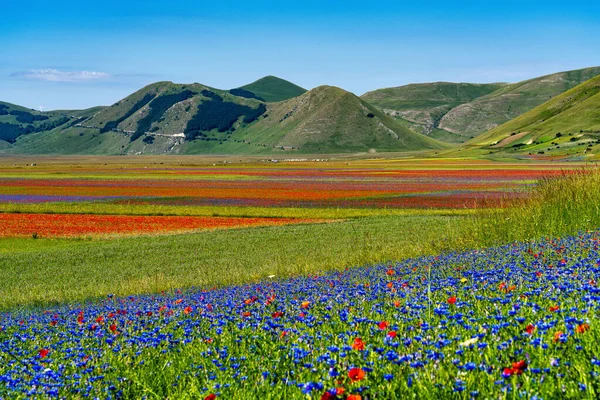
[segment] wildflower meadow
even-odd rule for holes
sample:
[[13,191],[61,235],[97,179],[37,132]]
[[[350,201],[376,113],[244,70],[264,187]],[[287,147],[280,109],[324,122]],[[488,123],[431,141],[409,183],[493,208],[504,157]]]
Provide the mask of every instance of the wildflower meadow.
[[[131,168],[131,180],[114,179],[114,166],[67,168],[68,176],[55,165],[25,172],[3,168],[4,198],[0,210],[0,398],[115,398],[283,399],[526,398],[598,398],[600,368],[598,322],[600,306],[600,217],[595,200],[600,194],[600,176],[596,170],[541,164],[525,170],[519,165],[472,163],[470,171],[453,171],[452,163],[417,169],[398,161],[361,164],[361,170],[339,163],[333,166],[283,165],[278,178],[266,167],[179,167]],[[481,203],[466,201],[456,209],[457,193],[445,207],[411,208],[397,199],[444,196],[453,183],[470,199],[481,198]],[[104,197],[115,187],[118,197]]]

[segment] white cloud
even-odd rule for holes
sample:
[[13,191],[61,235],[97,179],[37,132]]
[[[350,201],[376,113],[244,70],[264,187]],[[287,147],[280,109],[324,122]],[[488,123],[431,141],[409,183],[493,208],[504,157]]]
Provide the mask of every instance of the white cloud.
[[32,69],[32,70],[13,73],[11,76],[21,79],[32,80],[37,80],[57,82],[90,82],[103,81],[111,79],[112,75],[104,72],[86,71],[62,71],[55,69]]

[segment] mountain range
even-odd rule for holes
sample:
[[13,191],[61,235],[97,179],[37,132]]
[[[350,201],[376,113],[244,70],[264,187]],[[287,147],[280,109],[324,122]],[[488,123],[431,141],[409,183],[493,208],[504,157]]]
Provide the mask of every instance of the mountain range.
[[340,88],[329,86],[321,86],[308,90],[280,78],[268,76],[247,85],[228,90],[222,90],[197,83],[189,84],[158,82],[147,86],[110,106],[81,110],[36,111],[0,101],[0,154],[235,154],[404,152],[415,151],[453,154],[458,151],[475,151],[479,154],[512,153],[527,155],[553,154],[578,156],[595,154],[595,147],[600,137],[600,66],[549,75],[516,83],[491,83],[487,84],[438,82],[414,84],[371,91],[359,97]]

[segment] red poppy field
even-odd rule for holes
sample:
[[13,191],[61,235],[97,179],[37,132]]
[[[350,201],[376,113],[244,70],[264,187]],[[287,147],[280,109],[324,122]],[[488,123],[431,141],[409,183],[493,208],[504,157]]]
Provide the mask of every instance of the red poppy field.
[[255,218],[156,216],[102,215],[45,214],[15,213],[11,214],[0,214],[0,237],[70,237],[116,235],[129,235],[159,233],[171,233],[211,229],[268,226],[302,223],[319,222],[314,220],[283,218]]
[[[532,184],[541,177],[561,174],[577,166],[571,164],[543,163],[522,164],[456,160],[361,160],[350,162],[295,162],[281,163],[257,162],[245,164],[190,165],[154,163],[142,166],[138,164],[95,164],[91,162],[75,165],[45,164],[5,165],[0,167],[0,212],[6,213],[1,217],[0,237],[40,235],[46,237],[60,237],[179,232],[210,228],[245,227],[286,224],[328,218],[327,211],[338,210],[335,217],[354,216],[350,210],[369,210],[372,214],[385,214],[395,210],[457,210],[505,207],[510,200],[524,196],[522,189]],[[276,219],[279,217],[297,217],[297,221]],[[212,216],[233,217],[228,219],[205,219]],[[107,214],[102,216],[87,215],[91,206],[94,214]],[[166,208],[168,216],[159,217],[160,212]]]

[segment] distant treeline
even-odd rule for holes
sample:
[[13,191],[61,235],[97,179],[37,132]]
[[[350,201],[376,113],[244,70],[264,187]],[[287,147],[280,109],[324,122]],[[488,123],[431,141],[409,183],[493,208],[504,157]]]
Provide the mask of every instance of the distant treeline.
[[29,127],[24,128],[19,125],[7,123],[0,123],[0,140],[6,141],[11,143],[15,142],[16,138],[24,134],[31,133],[28,129]]
[[0,104],[0,115],[12,115],[16,116],[16,120],[21,123],[25,123],[29,124],[37,121],[41,121],[48,120],[50,117],[43,115],[38,115],[30,113],[25,111],[15,110],[10,110],[8,106],[4,104]]
[[261,101],[265,101],[264,99],[258,96],[252,92],[241,88],[235,88],[237,89],[233,89],[229,90],[229,93],[236,96],[252,99],[256,99]]
[[186,140],[192,140],[199,136],[204,136],[202,133],[216,129],[220,132],[230,131],[233,127],[233,124],[242,116],[244,116],[243,123],[250,123],[254,121],[259,117],[266,112],[266,106],[262,104],[255,108],[231,102],[223,101],[222,97],[211,91],[204,90],[200,93],[211,100],[199,104],[196,113],[193,118],[189,121],[185,130]]
[[100,133],[104,133],[117,128],[117,126],[147,104],[149,102],[157,95],[153,93],[148,93],[140,100],[133,105],[130,110],[118,119],[116,120],[107,122],[100,130]]
[[30,124],[26,126],[16,124],[6,123],[0,123],[0,139],[12,143],[14,143],[17,137],[35,132],[39,132],[51,130],[56,128],[68,122],[70,118],[63,116],[56,120],[52,121],[45,122],[36,126]]
[[189,90],[185,90],[181,92],[173,94],[159,96],[149,103],[149,111],[147,115],[139,121],[135,133],[131,136],[130,141],[132,142],[144,135],[144,133],[150,130],[152,123],[159,120],[170,107],[195,95],[196,93]]
[[35,128],[35,132],[39,132],[54,129],[69,122],[70,118],[63,116],[53,121],[48,121],[43,123],[39,125]]
[[48,116],[42,115],[35,115],[25,111],[15,110],[11,110],[8,114],[16,116],[16,120],[21,123],[32,123],[36,121],[42,121],[47,120],[50,118]]

